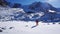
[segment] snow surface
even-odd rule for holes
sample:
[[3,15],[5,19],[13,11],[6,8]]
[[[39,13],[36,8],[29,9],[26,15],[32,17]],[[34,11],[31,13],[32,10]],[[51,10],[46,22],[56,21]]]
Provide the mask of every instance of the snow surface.
[[[0,34],[60,34],[60,25],[56,23],[56,24],[53,25],[51,22],[50,25],[46,25],[48,24],[46,23],[39,22],[39,25],[37,27],[33,28],[30,28],[35,25],[35,22],[31,21],[33,22],[29,21],[29,22],[22,21],[9,21],[5,22],[0,22],[0,27],[3,27],[7,29],[2,31],[4,32],[0,32]],[[12,29],[8,29],[11,27],[14,27]]]
[[49,12],[52,12],[53,13],[57,11],[49,10]]

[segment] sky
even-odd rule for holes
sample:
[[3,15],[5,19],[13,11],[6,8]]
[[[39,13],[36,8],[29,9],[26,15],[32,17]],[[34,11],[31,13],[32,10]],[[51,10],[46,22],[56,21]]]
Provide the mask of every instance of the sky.
[[59,8],[60,8],[60,0],[7,0],[8,2],[15,3],[21,3],[23,5],[27,5],[37,1],[37,2],[41,1],[39,2],[47,2],[54,6],[54,7]]

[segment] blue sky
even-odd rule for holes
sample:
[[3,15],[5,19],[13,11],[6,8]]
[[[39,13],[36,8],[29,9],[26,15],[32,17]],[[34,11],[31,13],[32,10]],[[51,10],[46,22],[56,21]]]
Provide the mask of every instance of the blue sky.
[[6,0],[12,3],[20,3],[24,5],[30,4],[37,1],[37,2],[41,1],[39,2],[47,2],[54,6],[54,7],[59,8],[60,8],[60,0]]

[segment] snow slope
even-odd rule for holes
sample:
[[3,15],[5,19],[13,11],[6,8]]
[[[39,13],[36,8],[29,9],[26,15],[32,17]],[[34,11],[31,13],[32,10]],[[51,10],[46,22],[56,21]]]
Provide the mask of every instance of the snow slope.
[[40,17],[44,15],[44,13],[42,12],[31,13],[27,13],[21,8],[8,8],[0,7],[0,21],[5,21],[16,20],[20,20],[27,21],[39,19]]
[[[6,22],[0,22],[0,27],[2,27],[6,29],[4,30],[0,28],[0,29],[4,31],[2,32],[0,32],[0,34],[60,34],[60,25],[56,23],[56,24],[53,25],[51,22],[50,25],[47,25],[47,23],[43,23],[39,22],[39,25],[37,27],[33,28],[30,28],[35,25],[35,22],[30,22],[32,21],[27,22],[21,21],[8,21]],[[12,29],[8,29],[11,27],[12,27]]]

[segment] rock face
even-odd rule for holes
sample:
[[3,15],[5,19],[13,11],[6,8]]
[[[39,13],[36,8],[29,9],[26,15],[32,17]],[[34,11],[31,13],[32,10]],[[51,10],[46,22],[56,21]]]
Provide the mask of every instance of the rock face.
[[9,3],[5,0],[0,0],[0,5],[6,7],[8,4]]
[[12,8],[21,8],[21,4],[15,3]]

